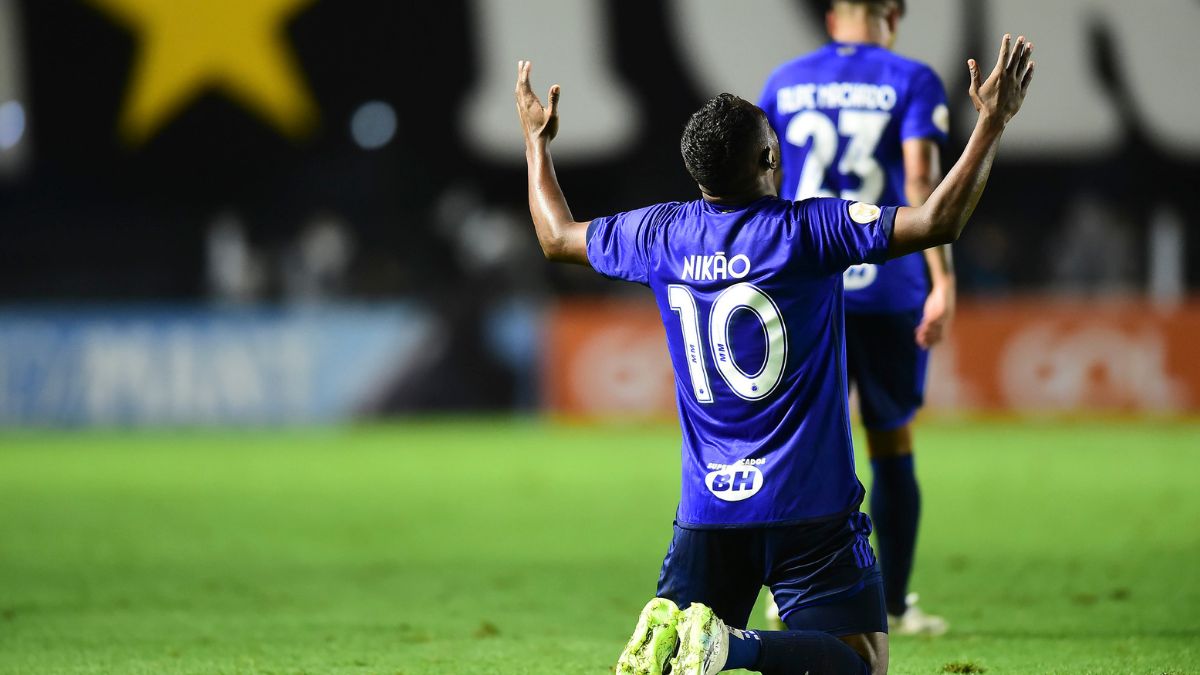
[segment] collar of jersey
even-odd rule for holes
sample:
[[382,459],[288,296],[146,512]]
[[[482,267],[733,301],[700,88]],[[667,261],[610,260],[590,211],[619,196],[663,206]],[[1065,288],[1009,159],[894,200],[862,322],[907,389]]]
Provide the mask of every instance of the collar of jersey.
[[828,50],[834,50],[846,47],[852,47],[856,49],[886,49],[882,46],[874,43],[866,42],[857,43],[855,42],[847,42],[831,41],[824,47]]

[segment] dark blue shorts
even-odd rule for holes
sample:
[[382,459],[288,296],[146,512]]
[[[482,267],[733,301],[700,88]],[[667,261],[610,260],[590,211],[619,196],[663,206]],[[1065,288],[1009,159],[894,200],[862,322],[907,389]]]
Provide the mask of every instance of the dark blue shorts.
[[762,586],[772,589],[783,620],[792,630],[818,630],[838,636],[887,631],[882,585],[868,538],[872,526],[866,514],[857,512],[824,521],[787,526],[710,530],[688,529],[677,526],[661,572],[657,594],[684,608],[696,601],[707,605],[729,626],[745,629]]
[[858,395],[863,424],[868,429],[876,431],[891,431],[909,423],[923,403],[928,362],[928,351],[918,346],[915,339],[915,331],[923,316],[923,309],[906,312],[874,314],[846,314],[846,345],[848,376]]

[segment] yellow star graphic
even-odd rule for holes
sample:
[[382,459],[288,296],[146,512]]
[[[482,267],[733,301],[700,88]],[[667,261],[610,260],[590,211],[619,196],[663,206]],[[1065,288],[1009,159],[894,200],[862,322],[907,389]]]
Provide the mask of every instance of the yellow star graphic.
[[139,43],[136,61],[120,119],[121,134],[134,145],[144,143],[206,90],[217,89],[266,120],[285,135],[294,139],[306,135],[314,126],[318,112],[284,33],[285,21],[314,0],[88,0],[139,34]]

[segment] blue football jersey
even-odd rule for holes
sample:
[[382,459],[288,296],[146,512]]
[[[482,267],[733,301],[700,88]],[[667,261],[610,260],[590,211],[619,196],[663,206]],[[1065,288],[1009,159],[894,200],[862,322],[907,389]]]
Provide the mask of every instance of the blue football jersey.
[[[904,190],[902,142],[916,137],[945,142],[948,130],[948,110],[942,82],[930,67],[874,45],[834,43],[782,65],[768,78],[760,102],[781,142],[783,177],[782,197],[790,200],[832,195],[850,200],[889,205],[908,205]],[[857,313],[898,312],[922,307],[929,290],[926,267],[922,253],[916,253],[879,265],[861,265],[846,271],[846,311]]]
[[795,202],[769,197],[738,207],[717,206],[702,200],[661,204],[592,221],[588,229],[587,255],[594,269],[607,277],[645,284],[652,288],[662,317],[675,376],[682,441],[682,493],[676,521],[693,528],[736,527],[797,522],[846,512],[858,507],[864,491],[855,473],[847,403],[842,274],[851,265],[885,260],[896,209],[829,198]]

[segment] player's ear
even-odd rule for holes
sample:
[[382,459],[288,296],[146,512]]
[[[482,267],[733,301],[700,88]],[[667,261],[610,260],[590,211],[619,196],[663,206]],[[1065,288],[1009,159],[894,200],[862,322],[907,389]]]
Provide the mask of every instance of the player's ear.
[[773,180],[776,196],[782,193],[782,175],[781,165],[782,159],[781,155],[776,147],[771,149],[773,161],[772,169],[773,171]]
[[777,170],[779,167],[779,158],[774,149],[768,146],[761,151],[760,156],[760,166],[767,170]]

